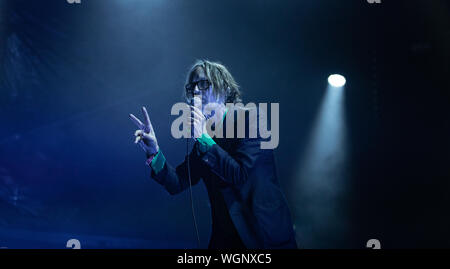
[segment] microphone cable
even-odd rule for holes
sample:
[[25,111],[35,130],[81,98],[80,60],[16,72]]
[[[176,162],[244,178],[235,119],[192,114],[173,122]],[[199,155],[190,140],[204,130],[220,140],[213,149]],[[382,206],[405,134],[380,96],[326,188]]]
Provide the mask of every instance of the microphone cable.
[[190,166],[189,145],[189,142],[190,138],[188,138],[186,142],[186,150],[187,162],[188,176],[190,192],[190,198],[192,213],[193,221],[195,229],[197,240],[197,248],[200,248],[200,240],[198,228],[196,219],[195,214],[193,199],[192,183],[191,179]]

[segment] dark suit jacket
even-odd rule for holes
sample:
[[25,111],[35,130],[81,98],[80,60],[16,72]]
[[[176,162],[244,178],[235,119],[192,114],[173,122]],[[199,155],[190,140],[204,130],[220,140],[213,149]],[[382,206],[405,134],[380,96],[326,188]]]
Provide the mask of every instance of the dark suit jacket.
[[[280,187],[276,174],[273,150],[261,149],[259,143],[263,140],[259,138],[213,138],[217,144],[213,145],[206,153],[200,152],[197,146],[198,140],[190,153],[181,164],[174,168],[166,161],[162,170],[156,174],[152,170],[152,177],[158,182],[165,187],[170,194],[177,194],[189,187],[187,160],[189,158],[192,185],[198,183],[201,178],[206,182],[206,180],[213,180],[220,183],[220,190],[226,203],[229,214],[246,248],[257,249],[290,248],[297,248],[289,209],[285,198]],[[226,125],[224,120],[224,135],[226,132]],[[246,127],[250,126],[247,118]],[[230,116],[228,112],[226,117]]]

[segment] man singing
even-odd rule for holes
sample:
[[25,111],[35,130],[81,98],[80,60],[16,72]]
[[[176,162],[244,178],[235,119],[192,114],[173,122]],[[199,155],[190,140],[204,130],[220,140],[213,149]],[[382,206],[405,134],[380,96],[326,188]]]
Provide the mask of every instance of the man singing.
[[[289,208],[280,187],[276,174],[273,149],[261,149],[260,144],[263,139],[259,137],[229,138],[219,138],[209,133],[206,122],[209,117],[219,117],[223,123],[212,128],[222,128],[226,134],[227,123],[226,118],[235,116],[231,112],[226,110],[225,103],[242,103],[239,87],[226,67],[218,63],[202,60],[195,63],[189,73],[185,90],[186,100],[192,111],[189,122],[192,126],[194,143],[192,150],[181,164],[174,167],[168,162],[159,146],[149,117],[145,107],[142,108],[145,120],[142,122],[130,113],[131,118],[139,128],[135,133],[135,140],[145,151],[152,178],[160,184],[171,194],[176,194],[197,183],[202,179],[206,186],[211,205],[212,225],[212,232],[209,244],[210,249],[241,249],[245,248],[256,249],[297,248]],[[215,108],[213,115],[204,108],[213,103]],[[201,109],[194,105],[193,99],[201,102]],[[250,126],[247,118],[244,125]]]

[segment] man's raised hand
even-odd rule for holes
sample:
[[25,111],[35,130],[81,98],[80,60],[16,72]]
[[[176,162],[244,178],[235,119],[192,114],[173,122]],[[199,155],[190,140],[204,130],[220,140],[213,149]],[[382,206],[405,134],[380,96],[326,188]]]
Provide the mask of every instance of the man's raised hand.
[[135,140],[134,142],[139,144],[146,153],[148,157],[155,154],[159,151],[159,147],[157,141],[150,119],[147,111],[145,107],[142,107],[142,111],[144,116],[144,123],[141,122],[137,117],[132,114],[129,115],[132,121],[136,124],[139,129],[135,131]]

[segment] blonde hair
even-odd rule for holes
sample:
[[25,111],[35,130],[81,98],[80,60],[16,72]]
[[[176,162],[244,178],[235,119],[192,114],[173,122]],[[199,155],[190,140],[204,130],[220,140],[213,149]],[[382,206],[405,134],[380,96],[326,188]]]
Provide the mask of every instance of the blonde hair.
[[[231,74],[225,66],[220,63],[206,60],[197,60],[194,64],[190,69],[185,83],[189,83],[189,78],[192,73],[199,67],[203,68],[207,78],[213,86],[213,93],[217,96],[223,94],[225,97],[225,103],[237,103],[242,102],[241,95],[240,87],[236,82]],[[184,91],[184,95],[186,98],[186,91]]]

